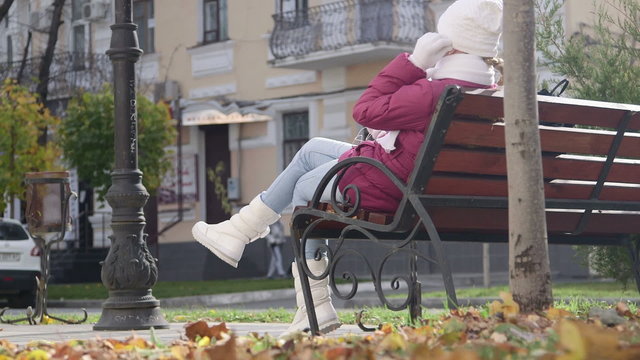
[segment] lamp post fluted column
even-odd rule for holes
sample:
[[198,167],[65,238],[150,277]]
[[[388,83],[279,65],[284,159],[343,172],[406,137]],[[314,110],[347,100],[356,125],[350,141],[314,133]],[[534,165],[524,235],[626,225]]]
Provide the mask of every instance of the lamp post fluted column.
[[107,52],[113,65],[115,112],[114,136],[115,140],[115,168],[112,174],[112,184],[107,193],[106,198],[113,210],[111,226],[113,232],[110,250],[102,266],[101,276],[103,284],[109,291],[109,297],[104,303],[100,319],[93,330],[123,330],[157,328],[165,328],[169,327],[160,310],[159,301],[152,295],[151,288],[157,282],[158,268],[146,245],[146,236],[143,231],[146,224],[143,209],[149,195],[142,183],[142,172],[138,169],[136,89],[135,78],[135,64],[142,52],[138,45],[136,31],[137,27],[132,21],[132,0],[115,0],[115,24],[111,26],[112,31],[111,46]]

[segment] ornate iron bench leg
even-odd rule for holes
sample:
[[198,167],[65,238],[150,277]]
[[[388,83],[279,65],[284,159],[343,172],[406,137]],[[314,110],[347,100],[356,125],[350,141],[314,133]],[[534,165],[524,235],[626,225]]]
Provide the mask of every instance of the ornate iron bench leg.
[[631,266],[632,264],[632,271],[634,275],[635,280],[638,291],[640,292],[640,238],[636,237],[633,235],[629,235],[625,241],[627,245],[630,255],[632,261]]
[[[413,295],[411,301],[409,305],[409,311],[411,322],[415,324],[418,318],[422,317],[421,298],[421,284],[418,280],[417,273],[417,256],[413,255],[412,254],[410,262],[410,277],[413,289]],[[417,244],[415,240],[411,240],[411,249],[417,252]]]
[[446,256],[442,242],[436,229],[434,224],[423,205],[417,197],[415,197],[410,199],[427,232],[436,253],[436,258],[441,271],[447,296],[447,303],[450,308],[458,308],[458,303],[451,272]]
[[303,250],[300,242],[302,235],[300,230],[292,227],[292,244],[301,287],[304,296],[305,304],[309,322],[309,328],[312,335],[320,335],[319,328],[311,291],[309,280],[303,266],[302,262],[306,261]]

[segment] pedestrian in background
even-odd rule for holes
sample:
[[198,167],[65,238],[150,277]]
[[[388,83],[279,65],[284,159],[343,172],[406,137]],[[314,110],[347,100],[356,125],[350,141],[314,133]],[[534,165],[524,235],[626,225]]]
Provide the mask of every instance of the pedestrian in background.
[[265,237],[270,250],[270,258],[267,275],[267,278],[283,278],[287,276],[283,268],[282,259],[281,246],[285,243],[286,239],[284,235],[284,227],[280,220],[270,225],[270,233]]

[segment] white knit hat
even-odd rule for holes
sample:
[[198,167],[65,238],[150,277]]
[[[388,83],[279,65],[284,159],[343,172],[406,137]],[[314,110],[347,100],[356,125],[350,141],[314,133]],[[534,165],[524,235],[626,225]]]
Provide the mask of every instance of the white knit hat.
[[485,57],[493,57],[497,55],[497,51],[502,29],[502,20],[503,0],[457,0],[442,14],[437,25],[438,33],[445,35],[452,41],[453,48],[467,53]]

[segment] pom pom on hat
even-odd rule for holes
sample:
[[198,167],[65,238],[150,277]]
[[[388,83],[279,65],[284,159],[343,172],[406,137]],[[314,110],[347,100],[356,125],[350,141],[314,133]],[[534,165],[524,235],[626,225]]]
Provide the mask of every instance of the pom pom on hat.
[[453,48],[467,53],[477,55],[483,57],[496,57],[498,50],[498,46],[502,30],[502,22],[503,0],[457,0],[443,13],[439,19],[437,27],[438,33],[447,36],[452,42]]

